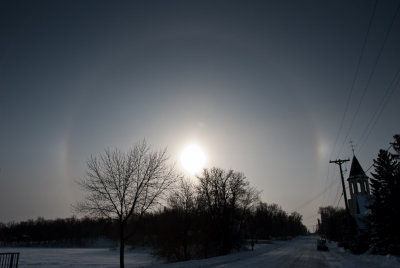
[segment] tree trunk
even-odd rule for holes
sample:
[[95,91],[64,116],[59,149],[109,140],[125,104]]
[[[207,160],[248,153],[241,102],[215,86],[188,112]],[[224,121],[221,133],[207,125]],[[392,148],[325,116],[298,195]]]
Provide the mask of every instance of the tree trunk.
[[183,236],[183,247],[184,259],[186,262],[189,258],[188,253],[187,236],[187,231],[185,228]]
[[184,222],[183,243],[184,259],[185,261],[189,260],[188,243],[188,235],[190,228],[190,221],[189,216],[187,212],[188,211],[185,211]]
[[125,242],[124,237],[124,224],[121,220],[120,223],[120,228],[119,232],[120,240],[120,268],[124,268],[124,246]]

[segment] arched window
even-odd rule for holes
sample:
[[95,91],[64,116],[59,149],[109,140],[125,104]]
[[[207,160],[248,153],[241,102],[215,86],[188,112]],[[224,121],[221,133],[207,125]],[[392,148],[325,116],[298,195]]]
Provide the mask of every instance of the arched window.
[[361,186],[361,182],[359,180],[357,183],[357,193],[361,193],[361,188],[362,190]]

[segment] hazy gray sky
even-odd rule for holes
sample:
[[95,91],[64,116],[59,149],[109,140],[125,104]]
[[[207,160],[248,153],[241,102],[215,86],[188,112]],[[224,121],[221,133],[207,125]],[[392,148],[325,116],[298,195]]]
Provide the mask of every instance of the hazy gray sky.
[[[354,1],[152,1],[116,3],[112,1],[54,1],[0,2],[0,221],[23,220],[40,216],[47,218],[72,216],[71,206],[82,194],[74,181],[85,175],[86,160],[91,154],[96,155],[111,146],[125,150],[145,137],[155,150],[167,146],[172,160],[178,162],[180,152],[187,142],[195,141],[206,150],[208,167],[215,166],[244,172],[253,186],[261,190],[263,202],[277,203],[289,212],[299,208],[307,226],[315,225],[318,206],[339,204],[339,175],[337,166],[329,166],[329,159],[352,157],[348,142],[351,138],[356,146],[356,154],[365,170],[371,165],[380,148],[387,148],[394,133],[399,133],[400,95],[399,84],[390,85],[400,67],[400,13],[395,18],[385,43],[385,37],[400,1],[378,1],[357,77],[356,71],[375,1]],[[317,195],[329,186],[324,195]],[[373,117],[377,110],[381,117]]]

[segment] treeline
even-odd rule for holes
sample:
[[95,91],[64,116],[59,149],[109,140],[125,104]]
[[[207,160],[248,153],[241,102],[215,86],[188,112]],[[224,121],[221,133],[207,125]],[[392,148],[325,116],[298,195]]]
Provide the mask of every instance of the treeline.
[[295,212],[288,214],[280,207],[276,204],[268,204],[260,202],[253,212],[251,214],[248,225],[249,230],[248,231],[251,235],[251,237],[260,239],[283,238],[289,236],[293,237],[299,235],[303,235],[307,233],[307,229],[302,223],[302,217],[299,213]]
[[87,246],[100,238],[107,238],[111,240],[116,240],[116,226],[115,222],[109,219],[98,219],[84,218],[80,219],[73,217],[64,219],[48,220],[40,217],[37,219],[24,221],[17,223],[13,222],[6,224],[0,224],[0,239],[3,245],[12,246]]
[[[331,206],[326,207],[319,207],[319,213],[322,221],[318,221],[317,233],[321,234],[325,236],[330,240],[337,241],[342,243],[348,239],[346,232],[346,229],[348,229],[348,216],[346,210],[342,208],[335,208]],[[348,230],[347,233],[351,233]]]
[[240,218],[233,220],[230,225],[226,225],[226,230],[219,229],[214,219],[199,209],[195,209],[188,214],[183,211],[175,208],[165,208],[164,211],[150,214],[145,217],[138,227],[139,231],[129,243],[137,243],[152,246],[158,256],[165,258],[169,261],[180,261],[194,259],[211,257],[245,249],[249,247],[249,241],[254,241],[268,239],[289,239],[299,235],[303,235],[307,234],[307,229],[302,223],[301,216],[297,213],[288,214],[275,204],[269,205],[261,202],[248,212],[240,225]]
[[198,184],[194,184],[189,181],[181,181],[180,185],[172,192],[168,199],[168,207],[161,211],[147,215],[137,227],[136,241],[150,245],[156,249],[157,254],[171,261],[178,261],[199,258],[206,258],[229,253],[235,250],[240,250],[247,246],[250,239],[269,239],[279,237],[289,237],[308,233],[302,222],[302,216],[297,213],[288,214],[275,204],[269,205],[259,201],[259,193],[251,187],[245,176],[241,172],[227,171],[217,168],[204,171],[198,178]]
[[355,219],[348,214],[345,209],[341,208],[335,208],[331,206],[326,207],[319,207],[319,213],[321,217],[321,221],[319,221],[317,232],[318,233],[325,236],[326,238],[330,240],[339,242],[339,246],[341,246],[352,251],[353,253],[358,254],[363,253],[369,249],[369,236],[368,232],[359,230],[356,223]]
[[[222,255],[246,248],[250,240],[280,238],[288,238],[307,233],[307,229],[302,223],[302,216],[296,212],[289,214],[276,204],[267,204],[259,201],[259,192],[250,186],[244,174],[232,171],[227,171],[217,168],[213,168],[209,170],[205,169],[198,179],[196,184],[188,180],[182,180],[168,196],[166,206],[159,210],[148,212],[142,217],[134,217],[127,223],[127,229],[131,236],[125,241],[132,246],[140,246],[144,245],[153,247],[157,255],[171,261],[178,261]],[[61,242],[65,244],[84,245],[85,241],[92,240],[102,237],[118,241],[118,220],[113,220],[84,218],[80,219],[73,218],[53,220],[40,219],[3,225],[0,232],[6,237],[9,243],[19,243],[23,242],[32,245]]]
[[374,172],[372,172],[371,185],[372,204],[368,207],[370,210],[370,214],[366,219],[367,230],[358,230],[355,220],[346,213],[345,209],[329,207],[320,208],[321,221],[319,225],[319,232],[327,236],[327,238],[339,242],[344,246],[356,253],[362,253],[369,249],[372,253],[400,255],[400,155],[400,135],[394,135],[394,142],[390,144],[394,151],[386,150],[380,150],[377,157],[374,161]]

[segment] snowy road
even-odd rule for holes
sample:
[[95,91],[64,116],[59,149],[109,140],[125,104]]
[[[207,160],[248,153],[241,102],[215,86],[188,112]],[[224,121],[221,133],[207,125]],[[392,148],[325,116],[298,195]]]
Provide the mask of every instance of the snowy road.
[[327,259],[331,253],[318,251],[316,249],[316,244],[314,238],[305,237],[305,238],[296,239],[296,241],[291,241],[280,246],[274,249],[258,255],[229,263],[221,264],[216,267],[267,267],[265,266],[273,267],[329,267],[330,262]]
[[328,243],[329,251],[316,251],[316,236],[310,236],[308,237],[300,237],[290,241],[282,241],[264,245],[256,245],[255,251],[243,252],[209,259],[162,265],[156,266],[159,267],[179,268],[184,267],[243,267],[247,268],[254,267],[306,267],[310,268],[315,267],[400,267],[399,257],[389,256],[375,256],[367,254],[357,256],[345,251],[341,248],[337,248],[336,243]]

